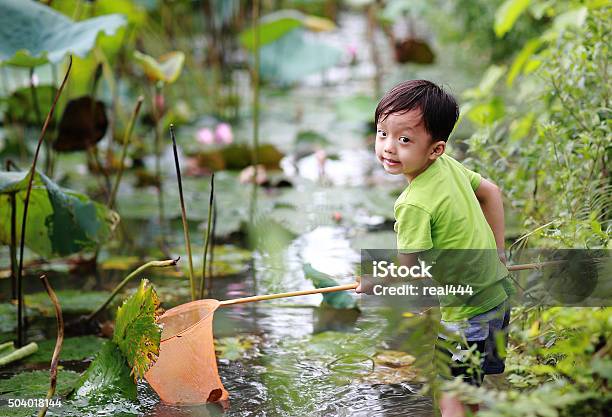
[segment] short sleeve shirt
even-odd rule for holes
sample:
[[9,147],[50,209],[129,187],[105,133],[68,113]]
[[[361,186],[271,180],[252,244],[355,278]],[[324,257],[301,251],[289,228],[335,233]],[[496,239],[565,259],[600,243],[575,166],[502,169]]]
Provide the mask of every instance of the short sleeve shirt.
[[394,228],[397,235],[397,249],[402,253],[447,250],[444,257],[456,257],[453,261],[466,261],[472,268],[449,268],[433,278],[441,284],[469,284],[475,294],[469,297],[445,296],[440,298],[443,320],[450,321],[466,319],[487,311],[501,304],[507,297],[502,282],[509,272],[499,260],[493,233],[485,218],[475,193],[481,182],[481,176],[477,173],[469,170],[450,156],[444,154],[423,172],[413,179],[395,202],[394,209],[396,221]]

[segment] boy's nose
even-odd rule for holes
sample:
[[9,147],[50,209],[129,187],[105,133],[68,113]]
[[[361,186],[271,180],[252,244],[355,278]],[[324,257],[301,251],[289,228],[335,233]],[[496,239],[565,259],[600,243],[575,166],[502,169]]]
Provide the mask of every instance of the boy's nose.
[[387,141],[387,142],[384,147],[384,149],[383,149],[385,153],[395,154],[395,147],[393,143],[393,141]]

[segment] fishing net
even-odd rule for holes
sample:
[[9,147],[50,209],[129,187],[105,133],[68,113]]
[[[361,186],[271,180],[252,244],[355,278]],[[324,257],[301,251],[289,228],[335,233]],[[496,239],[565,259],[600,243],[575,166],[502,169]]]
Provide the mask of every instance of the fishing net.
[[220,305],[219,301],[212,299],[205,299],[192,302],[178,306],[167,311],[159,318],[158,322],[163,325],[159,357],[157,361],[145,375],[146,380],[157,393],[163,402],[176,405],[192,405],[210,402],[219,402],[226,407],[229,396],[219,377],[214,347],[212,326],[214,312]]

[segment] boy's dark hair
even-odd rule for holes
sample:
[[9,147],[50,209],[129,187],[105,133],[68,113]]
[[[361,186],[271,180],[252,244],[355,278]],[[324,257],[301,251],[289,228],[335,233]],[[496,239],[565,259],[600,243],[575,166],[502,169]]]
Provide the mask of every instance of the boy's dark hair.
[[455,98],[433,82],[425,80],[408,80],[399,84],[386,93],[378,105],[375,112],[375,121],[376,125],[381,122],[389,115],[395,113],[404,113],[414,109],[420,109],[422,113],[422,118],[426,131],[431,135],[433,140],[440,140],[447,141],[459,116],[459,108]]

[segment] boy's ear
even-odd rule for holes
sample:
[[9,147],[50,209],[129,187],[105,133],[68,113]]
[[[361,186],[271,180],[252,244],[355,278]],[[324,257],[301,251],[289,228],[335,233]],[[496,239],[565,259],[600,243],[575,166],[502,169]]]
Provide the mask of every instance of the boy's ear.
[[445,141],[436,141],[431,145],[429,159],[435,160],[436,159],[442,155],[445,151],[446,143]]

